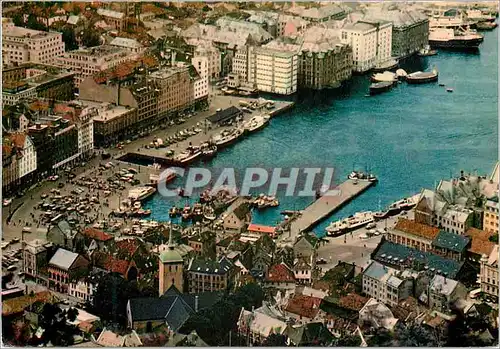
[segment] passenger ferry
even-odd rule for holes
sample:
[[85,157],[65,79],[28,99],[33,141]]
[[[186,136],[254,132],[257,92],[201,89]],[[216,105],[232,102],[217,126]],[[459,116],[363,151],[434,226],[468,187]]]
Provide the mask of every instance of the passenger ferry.
[[365,211],[367,212],[362,212],[354,214],[354,215],[347,218],[339,221],[333,222],[325,229],[328,236],[337,236],[347,232],[355,230],[364,226],[374,221],[374,217],[371,211]]

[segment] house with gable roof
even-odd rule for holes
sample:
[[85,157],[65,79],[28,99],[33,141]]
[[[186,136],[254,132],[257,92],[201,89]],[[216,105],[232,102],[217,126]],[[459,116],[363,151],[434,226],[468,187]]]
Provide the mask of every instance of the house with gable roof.
[[270,287],[287,290],[294,290],[296,281],[295,279],[294,272],[284,263],[280,263],[274,265],[269,268],[265,276],[264,284],[266,287]]
[[444,231],[440,231],[439,233],[432,243],[433,248],[433,252],[441,256],[458,261],[464,260],[466,257],[467,249],[470,245],[470,238],[466,236],[459,235],[454,233]]
[[316,251],[319,246],[319,239],[314,236],[310,233],[305,233],[298,237],[297,241],[293,244],[294,256],[296,258],[312,258],[316,261]]
[[266,305],[264,305],[257,309],[252,309],[252,311],[248,311],[242,308],[238,321],[238,333],[244,338],[246,338],[249,345],[260,345],[272,334],[283,334],[287,326],[285,320],[267,311]]
[[88,270],[89,261],[79,254],[60,248],[59,248],[50,260],[48,265],[49,287],[59,292],[65,293],[68,291],[69,283],[76,278]]
[[56,225],[51,227],[47,233],[47,240],[55,245],[65,249],[73,251],[78,250],[83,252],[84,246],[85,248],[83,235],[77,233],[77,231],[71,227],[69,223],[65,220],[60,220]]
[[236,206],[231,205],[226,214],[223,220],[223,225],[224,229],[230,232],[235,232],[240,233],[244,231],[247,225],[247,224],[251,222],[251,214],[249,205],[246,203],[242,203]]

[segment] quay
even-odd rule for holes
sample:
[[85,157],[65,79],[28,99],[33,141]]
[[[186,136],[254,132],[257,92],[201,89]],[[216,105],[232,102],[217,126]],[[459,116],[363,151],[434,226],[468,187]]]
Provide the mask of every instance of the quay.
[[282,242],[287,243],[295,241],[296,237],[302,232],[312,228],[353,199],[372,186],[375,182],[364,180],[358,180],[356,183],[354,180],[348,179],[334,189],[331,190],[316,200],[302,211],[299,217],[291,223],[290,229],[290,233],[282,235]]

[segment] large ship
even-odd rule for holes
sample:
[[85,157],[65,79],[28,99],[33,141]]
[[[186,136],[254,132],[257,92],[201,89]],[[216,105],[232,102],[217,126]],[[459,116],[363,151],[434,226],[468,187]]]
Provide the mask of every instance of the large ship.
[[477,49],[484,40],[484,36],[480,34],[473,30],[459,29],[440,28],[430,29],[429,38],[429,45],[434,48],[464,49]]
[[374,222],[374,218],[372,212],[369,211],[357,213],[345,219],[339,221],[333,222],[325,229],[328,236],[337,236],[362,227],[372,222]]

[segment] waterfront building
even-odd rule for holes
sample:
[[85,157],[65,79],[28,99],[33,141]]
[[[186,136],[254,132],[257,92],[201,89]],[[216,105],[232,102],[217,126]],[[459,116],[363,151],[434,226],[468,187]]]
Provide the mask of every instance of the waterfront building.
[[36,239],[31,241],[26,242],[25,246],[23,250],[24,268],[24,273],[32,277],[37,277],[44,272],[47,265],[47,255],[48,251],[46,246],[48,245],[47,241]]
[[479,278],[481,286],[481,291],[494,296],[498,298],[499,294],[499,267],[498,263],[499,257],[499,247],[497,243],[493,248],[489,255],[485,254],[482,257],[480,261],[480,273]]
[[3,83],[2,90],[2,101],[3,105],[14,105],[22,101],[29,101],[37,97],[58,100],[70,100],[74,98],[74,74],[58,67],[44,64],[27,63],[11,68],[3,69],[2,74],[2,79]]
[[57,59],[58,64],[75,73],[75,87],[79,87],[84,79],[96,73],[101,72],[113,67],[120,65],[125,62],[137,58],[137,54],[131,52],[123,48],[109,45],[104,45],[90,48],[84,48],[67,52]]
[[391,54],[392,40],[392,23],[381,21],[372,21],[360,20],[353,23],[347,23],[340,30],[340,38],[342,42],[351,45],[353,54],[354,71],[362,73],[391,61],[392,53]]
[[352,75],[353,64],[352,49],[350,45],[344,44],[336,37],[336,31],[331,29],[316,26],[308,28],[304,33],[303,36],[294,38],[283,37],[266,45],[267,47],[284,50],[297,53],[299,58],[299,62],[297,83],[299,88],[321,89],[335,87],[339,87],[342,82],[349,79]]
[[249,76],[250,80],[259,91],[285,95],[289,95],[295,93],[297,89],[298,61],[298,57],[297,53],[278,50],[265,47],[258,47],[254,49],[253,58],[253,62]]
[[237,20],[227,17],[220,17],[216,22],[217,29],[222,32],[236,32],[241,34],[248,38],[258,45],[262,45],[273,40],[273,36],[259,25],[255,23],[250,22],[241,20]]
[[113,46],[125,49],[131,53],[138,54],[142,53],[145,49],[145,47],[135,39],[126,38],[120,37],[116,37],[110,42],[110,46]]
[[373,260],[363,273],[362,280],[362,289],[365,294],[385,304],[392,306],[397,305],[400,301],[405,299],[412,295],[413,289],[413,279],[407,275],[405,273],[381,264]]
[[487,199],[485,203],[484,215],[483,224],[483,230],[490,232],[499,232],[499,209],[498,196],[495,196]]
[[236,233],[241,233],[250,222],[251,220],[251,214],[249,206],[245,203],[241,204],[239,203],[235,203],[228,208],[224,217],[223,222],[223,226],[226,231]]
[[107,24],[111,26],[115,29],[121,32],[124,28],[126,23],[126,18],[124,13],[106,9],[100,8],[97,10],[97,14],[103,17]]
[[308,258],[306,259],[312,258],[315,262],[317,254],[317,249],[319,246],[319,239],[312,235],[314,234],[304,233],[306,234],[301,235],[294,244],[293,247],[294,258]]
[[62,33],[56,32],[48,32],[29,29],[12,25],[12,23],[6,22],[2,17],[2,56],[3,66],[16,64],[18,65],[30,62],[48,64],[54,63],[56,58],[64,54],[65,50],[65,45],[62,39]]
[[380,8],[369,7],[365,19],[380,20],[392,23],[392,56],[400,58],[404,58],[412,55],[416,53],[421,49],[428,45],[429,27],[429,17],[420,11],[409,9],[393,9],[384,7]]
[[[219,78],[221,73],[221,68],[222,64],[221,55],[220,51],[210,43],[204,42],[203,44],[197,45],[194,51],[193,60],[198,63],[195,59],[199,57],[205,57],[208,62],[207,72],[209,80],[213,80]],[[192,62],[195,67],[199,73],[198,69],[194,63]]]
[[196,70],[199,76],[199,78],[195,80],[193,88],[194,94],[194,100],[197,104],[204,101],[206,102],[208,98],[209,92],[209,57],[200,55],[192,58],[191,62],[193,66]]
[[69,284],[74,277],[88,268],[89,261],[82,256],[76,253],[60,248],[59,248],[51,258],[48,264],[49,286],[50,288],[62,293],[67,293],[69,286]]
[[235,281],[234,278],[236,270],[233,264],[225,257],[215,261],[196,257],[196,258],[191,259],[187,268],[187,280],[189,293],[196,293],[207,292],[222,291],[233,285]]
[[439,233],[439,228],[438,228],[404,218],[399,218],[393,229],[389,229],[386,240],[399,244],[414,248],[424,252],[432,250],[432,243]]

